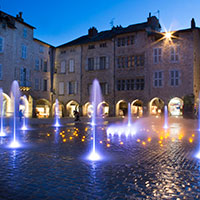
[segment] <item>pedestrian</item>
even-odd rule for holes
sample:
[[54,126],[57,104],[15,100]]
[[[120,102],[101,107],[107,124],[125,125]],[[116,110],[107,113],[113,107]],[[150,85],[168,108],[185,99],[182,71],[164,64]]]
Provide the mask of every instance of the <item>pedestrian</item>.
[[19,115],[20,123],[22,121],[23,113],[21,109],[20,108]]

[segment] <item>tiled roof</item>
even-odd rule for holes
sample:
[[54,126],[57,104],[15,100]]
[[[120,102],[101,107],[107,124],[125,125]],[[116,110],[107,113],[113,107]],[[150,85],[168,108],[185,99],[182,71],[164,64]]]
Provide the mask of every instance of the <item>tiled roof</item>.
[[95,42],[103,40],[109,40],[118,35],[134,32],[140,31],[147,30],[147,28],[150,28],[149,24],[146,22],[138,24],[130,25],[129,26],[124,28],[120,26],[118,27],[113,27],[112,30],[103,31],[98,33],[92,37],[88,35],[85,35],[78,38],[67,43],[63,44],[57,47],[62,47],[69,46],[85,44],[92,42]]

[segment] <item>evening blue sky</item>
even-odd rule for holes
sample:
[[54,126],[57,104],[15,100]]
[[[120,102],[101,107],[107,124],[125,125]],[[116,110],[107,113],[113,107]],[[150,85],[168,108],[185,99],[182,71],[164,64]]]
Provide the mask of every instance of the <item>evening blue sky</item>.
[[195,17],[196,25],[200,26],[200,0],[152,0],[104,0],[98,1],[92,0],[79,1],[75,0],[71,1],[65,0],[0,0],[1,10],[15,16],[19,11],[23,12],[24,21],[37,28],[34,32],[34,37],[44,41],[55,46],[57,46],[72,40],[83,35],[87,34],[88,28],[95,26],[100,31],[111,29],[110,23],[113,18],[114,25],[121,25],[125,27],[131,24],[145,22],[150,12],[158,17],[157,10],[160,10],[160,22],[164,32],[164,25],[167,29],[171,28],[173,30],[189,28],[191,19]]

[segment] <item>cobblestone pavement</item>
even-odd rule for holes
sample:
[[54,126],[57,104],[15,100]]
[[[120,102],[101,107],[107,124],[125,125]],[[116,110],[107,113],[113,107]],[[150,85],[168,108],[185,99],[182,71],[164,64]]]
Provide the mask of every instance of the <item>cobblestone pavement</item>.
[[86,123],[69,124],[58,129],[42,124],[33,126],[27,131],[18,131],[18,138],[22,146],[17,149],[12,149],[8,147],[13,135],[9,132],[6,137],[0,139],[0,200],[35,200],[46,199],[51,200],[62,199],[133,199],[200,199],[200,161],[195,156],[198,149],[198,143],[197,120],[170,119],[169,129],[165,130],[162,129],[163,119],[146,118],[135,122],[137,131],[135,136],[131,137],[122,136],[120,139],[117,135],[110,139],[106,137],[105,131],[109,123],[98,127],[98,149],[103,158],[102,161],[92,162],[85,159],[89,152],[92,140],[91,135],[91,127]]

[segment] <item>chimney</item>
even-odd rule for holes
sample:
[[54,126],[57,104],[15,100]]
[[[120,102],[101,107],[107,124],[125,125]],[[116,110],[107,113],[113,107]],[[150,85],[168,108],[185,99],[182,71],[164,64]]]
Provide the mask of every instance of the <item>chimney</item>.
[[150,28],[157,31],[160,31],[161,27],[159,21],[156,16],[151,16],[151,13],[149,13],[149,17],[147,18],[147,22]]
[[196,27],[194,18],[192,18],[191,23],[191,29],[197,28]]
[[16,15],[16,19],[20,21],[24,21],[22,17],[23,12],[22,14],[22,12],[18,12],[20,13]]
[[22,20],[22,12],[19,12],[19,16]]
[[88,35],[91,37],[96,36],[98,34],[98,30],[94,27],[93,27],[89,29],[88,30]]

